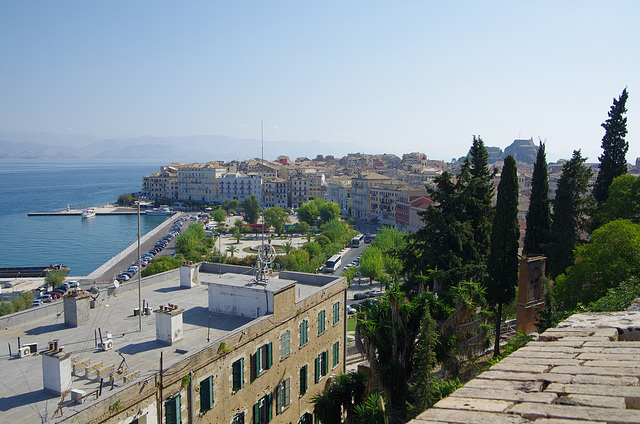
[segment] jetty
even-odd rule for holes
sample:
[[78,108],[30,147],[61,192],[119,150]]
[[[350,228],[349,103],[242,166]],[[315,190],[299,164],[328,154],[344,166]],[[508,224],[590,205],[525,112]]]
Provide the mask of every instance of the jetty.
[[[95,207],[96,215],[135,215],[138,213],[136,207],[124,207],[110,204],[101,206]],[[82,210],[87,208],[68,208],[56,211],[34,212],[30,212],[26,215],[30,216],[82,216]],[[141,214],[146,214],[146,211],[141,211]]]

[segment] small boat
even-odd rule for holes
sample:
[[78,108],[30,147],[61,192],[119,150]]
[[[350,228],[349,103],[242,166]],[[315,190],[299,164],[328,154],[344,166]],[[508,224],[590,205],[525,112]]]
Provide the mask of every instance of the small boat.
[[174,213],[169,207],[165,205],[161,205],[159,208],[155,208],[151,210],[146,211],[146,215],[151,216],[156,216],[173,215]]
[[96,216],[96,212],[95,208],[87,208],[82,211],[82,218],[91,218]]

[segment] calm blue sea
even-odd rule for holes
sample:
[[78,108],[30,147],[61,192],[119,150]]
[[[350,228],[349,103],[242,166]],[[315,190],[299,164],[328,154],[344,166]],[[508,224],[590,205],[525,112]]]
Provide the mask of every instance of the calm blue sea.
[[[87,275],[137,239],[137,216],[98,216],[84,221],[80,216],[27,217],[28,212],[41,212],[66,209],[68,204],[72,209],[103,205],[115,201],[119,194],[141,191],[142,176],[158,171],[161,164],[80,162],[76,161],[10,160],[0,160],[0,267],[21,266],[44,266],[55,263],[62,263],[71,267],[70,275],[75,276]],[[141,216],[141,233],[145,234],[167,218]]]

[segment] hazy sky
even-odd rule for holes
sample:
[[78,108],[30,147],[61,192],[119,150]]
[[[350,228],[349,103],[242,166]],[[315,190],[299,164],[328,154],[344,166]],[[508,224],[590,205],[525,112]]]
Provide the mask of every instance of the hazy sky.
[[0,131],[38,131],[106,137],[152,135],[219,135],[259,139],[261,117],[265,123],[265,140],[307,141],[348,144],[360,151],[370,153],[426,152],[429,158],[449,160],[467,153],[474,135],[481,135],[487,145],[504,148],[517,138],[546,139],[549,157],[567,157],[578,147],[594,162],[601,153],[602,127],[613,99],[628,85],[629,162],[640,156],[640,1],[276,1],[0,1]]

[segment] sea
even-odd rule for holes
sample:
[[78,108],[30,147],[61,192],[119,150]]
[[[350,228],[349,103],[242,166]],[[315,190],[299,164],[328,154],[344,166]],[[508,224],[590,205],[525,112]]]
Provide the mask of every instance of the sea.
[[[128,246],[137,240],[137,215],[100,215],[90,219],[83,219],[79,216],[26,216],[30,212],[43,212],[94,207],[115,202],[119,194],[135,193],[141,191],[143,176],[160,170],[161,163],[79,161],[75,160],[13,160],[1,159],[0,164],[0,267],[27,266],[44,266],[61,263],[70,267],[70,276],[86,276]],[[164,216],[141,216],[141,234],[145,234],[165,220]]]

